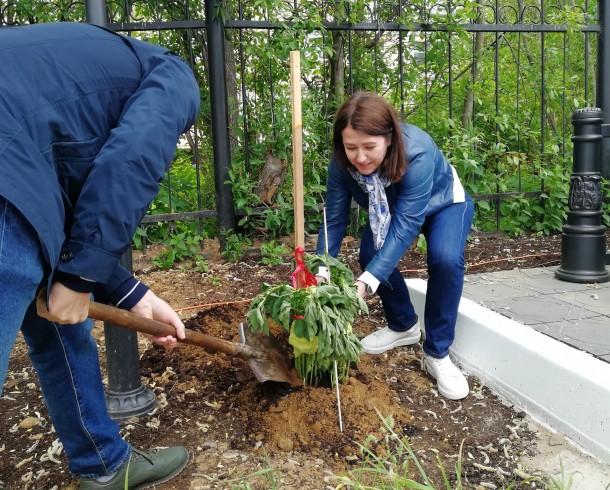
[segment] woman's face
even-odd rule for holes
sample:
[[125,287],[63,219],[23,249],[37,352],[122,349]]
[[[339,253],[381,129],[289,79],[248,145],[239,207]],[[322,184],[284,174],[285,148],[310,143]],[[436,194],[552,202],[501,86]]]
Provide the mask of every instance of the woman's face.
[[390,136],[370,135],[354,129],[350,124],[341,132],[344,147],[346,155],[351,164],[363,175],[369,175],[376,171],[382,163],[386,155],[388,146],[392,143]]

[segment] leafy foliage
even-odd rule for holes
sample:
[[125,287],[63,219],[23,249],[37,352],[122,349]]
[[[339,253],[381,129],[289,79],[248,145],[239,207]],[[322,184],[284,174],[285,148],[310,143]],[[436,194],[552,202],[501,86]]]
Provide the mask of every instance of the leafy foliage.
[[309,254],[305,256],[307,267],[311,270],[322,262],[328,266],[331,274],[331,283],[296,289],[287,284],[272,286],[264,283],[262,293],[255,297],[250,306],[246,318],[252,331],[269,334],[269,320],[274,321],[290,334],[289,343],[293,346],[297,373],[307,384],[316,384],[325,373],[332,375],[336,362],[338,378],[333,379],[332,384],[345,381],[348,377],[350,364],[359,361],[359,357],[362,353],[362,346],[352,330],[352,325],[357,315],[361,312],[369,313],[367,305],[357,293],[352,272],[341,260],[327,256],[323,257]]
[[195,261],[195,267],[199,269],[203,267],[205,262],[202,255],[200,246],[202,241],[202,237],[197,235],[191,235],[186,232],[171,234],[171,236],[163,243],[167,248],[151,261],[161,269],[168,269],[175,265],[176,263],[191,259]]
[[283,263],[285,258],[290,252],[290,250],[287,245],[272,240],[261,244],[261,264],[266,265],[275,266]]
[[226,261],[235,263],[239,261],[244,255],[246,251],[246,248],[252,245],[252,241],[247,237],[240,234],[233,233],[231,230],[223,230],[221,233],[225,240],[225,246],[221,254]]
[[[263,205],[253,190],[268,151],[287,163],[292,162],[290,51],[299,51],[301,68],[305,219],[306,233],[318,229],[331,146],[331,130],[334,111],[354,90],[365,89],[380,93],[396,106],[404,120],[426,129],[453,163],[476,203],[475,229],[503,230],[516,235],[528,231],[547,233],[559,230],[565,217],[572,152],[570,116],[573,110],[595,104],[596,34],[580,30],[597,18],[597,2],[560,2],[545,10],[526,8],[517,0],[501,0],[494,9],[480,9],[479,1],[447,2],[419,0],[404,2],[284,2],[279,0],[227,1],[217,6],[215,18],[270,23],[271,28],[227,28],[225,37],[231,156],[229,176],[236,211],[241,212],[237,232],[252,234],[264,229],[273,240],[293,232],[292,175],[289,171],[272,205]],[[135,36],[166,46],[190,61],[200,85],[201,107],[197,127],[179,153],[151,209],[152,214],[215,208],[214,156],[207,41],[197,30],[160,30],[130,32]],[[205,5],[202,0],[189,1],[188,8],[173,0],[155,0],[122,4],[108,3],[110,20],[119,24],[146,20],[172,22],[204,18]],[[82,3],[22,1],[11,3],[0,14],[7,25],[85,19]],[[515,26],[546,23],[558,27],[547,32],[526,29],[493,32],[467,31],[464,26],[482,21]],[[160,227],[150,239],[159,241],[171,231],[200,234],[201,222],[191,227],[183,224],[176,230]],[[204,220],[206,236],[217,236],[214,220]],[[362,28],[389,24],[400,28]],[[500,199],[488,198],[495,194],[510,194]],[[539,197],[525,197],[525,193],[539,193]]]

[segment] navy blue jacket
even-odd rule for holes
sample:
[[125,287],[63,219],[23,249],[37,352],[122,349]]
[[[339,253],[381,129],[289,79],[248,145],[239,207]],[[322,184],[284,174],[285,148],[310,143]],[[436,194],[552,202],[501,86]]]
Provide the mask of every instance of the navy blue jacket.
[[[391,224],[383,245],[366,267],[366,271],[370,273],[383,284],[389,286],[387,279],[419,233],[421,227],[426,217],[456,202],[464,202],[465,193],[455,171],[430,136],[423,130],[413,125],[403,123],[401,127],[406,147],[408,166],[401,180],[388,186],[386,192],[391,215]],[[368,195],[348,172],[343,170],[331,159],[328,172],[326,200],[325,199],[328,238],[328,251],[331,256],[337,257],[347,228],[352,198],[360,206],[368,210]],[[325,230],[321,224],[316,253],[325,254]]]
[[93,25],[70,23],[50,23],[0,29],[0,195],[9,200],[36,230],[47,266],[47,286],[54,276],[74,290],[95,290],[96,296],[107,299],[133,281],[132,275],[119,265],[119,259],[129,246],[136,228],[156,194],[175,151],[179,136],[194,123],[199,107],[199,90],[192,71],[182,59],[159,46],[119,35]]

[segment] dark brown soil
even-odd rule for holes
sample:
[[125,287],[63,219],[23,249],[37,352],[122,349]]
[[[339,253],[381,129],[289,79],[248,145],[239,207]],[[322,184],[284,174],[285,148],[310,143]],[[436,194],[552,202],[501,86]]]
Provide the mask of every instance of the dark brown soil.
[[[447,401],[437,394],[433,380],[420,369],[420,346],[396,349],[380,356],[363,355],[359,364],[353,366],[348,383],[340,386],[341,427],[336,390],[323,386],[290,387],[274,382],[258,383],[246,361],[186,345],[167,351],[140,339],[142,381],[156,393],[159,407],[150,415],[121,422],[123,435],[136,447],[158,447],[181,444],[187,447],[192,458],[182,474],[157,489],[293,488],[314,490],[337,487],[337,477],[360,465],[364,457],[359,444],[367,444],[373,453],[386,454],[387,448],[379,414],[393,420],[395,433],[408,438],[427,475],[440,486],[439,457],[450,476],[455,474],[455,464],[462,446],[462,480],[465,488],[499,488],[511,481],[519,488],[532,488],[517,476],[536,470],[520,466],[535,449],[536,434],[530,429],[525,415],[504,404],[476,379],[470,379],[471,394],[463,401]],[[200,274],[185,266],[162,272],[149,263],[156,251],[150,249],[146,256],[134,252],[134,268],[138,276],[182,314],[188,328],[237,342],[237,325],[244,321],[250,300],[260,292],[262,283],[277,284],[290,281],[291,268],[288,263],[272,267],[260,265],[260,257],[255,250],[235,265],[222,262],[214,244],[206,244],[209,271]],[[57,442],[21,337],[13,353],[4,397],[0,401],[0,488],[77,488],[77,481],[68,474],[64,452],[56,450]],[[467,249],[468,273],[559,265],[561,235],[510,237],[485,235],[472,237]],[[353,329],[362,337],[385,324],[377,297],[367,298],[371,314],[358,319]],[[400,261],[405,277],[426,277],[424,256],[414,248]],[[347,243],[342,256],[358,274],[355,243]],[[104,330],[99,324],[93,333],[100,340],[101,360],[105,366]],[[409,475],[416,479],[416,467],[410,464]]]

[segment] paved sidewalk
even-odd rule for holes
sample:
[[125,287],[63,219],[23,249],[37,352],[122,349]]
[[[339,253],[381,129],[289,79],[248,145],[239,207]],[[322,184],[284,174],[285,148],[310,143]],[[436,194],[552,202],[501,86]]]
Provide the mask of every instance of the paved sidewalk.
[[607,490],[610,486],[610,456],[608,433],[610,398],[610,282],[598,284],[582,284],[566,282],[555,278],[556,267],[548,267],[466,275],[459,321],[461,339],[457,339],[455,352],[465,365],[470,361],[471,372],[483,379],[497,392],[545,424],[537,429],[541,435],[538,446],[539,454],[523,463],[532,468],[541,469],[561,481],[562,477],[572,476],[572,490]]
[[463,296],[478,304],[554,338],[568,345],[589,353],[597,358],[610,363],[610,282],[598,284],[582,284],[563,281],[555,278],[556,267],[516,270],[466,275]]
[[[610,486],[610,282],[599,284],[581,284],[562,281],[554,277],[557,266],[467,275],[456,325],[456,339],[452,347],[452,355],[465,373],[483,383],[506,401],[530,415],[534,425],[540,424],[539,454],[532,459],[523,461],[527,467],[540,469],[561,480],[561,475],[573,477],[572,490],[608,490]],[[417,312],[423,318],[427,283],[420,279],[408,279],[407,283]]]

